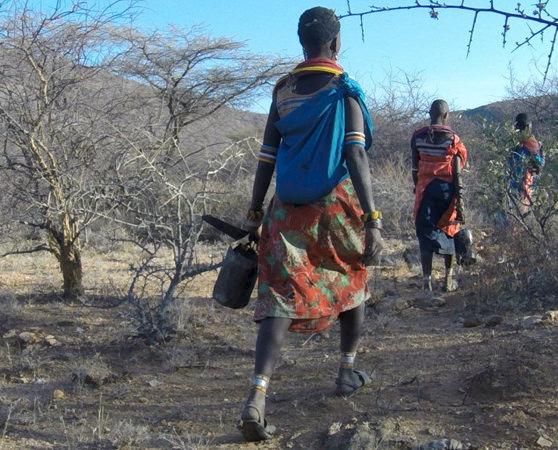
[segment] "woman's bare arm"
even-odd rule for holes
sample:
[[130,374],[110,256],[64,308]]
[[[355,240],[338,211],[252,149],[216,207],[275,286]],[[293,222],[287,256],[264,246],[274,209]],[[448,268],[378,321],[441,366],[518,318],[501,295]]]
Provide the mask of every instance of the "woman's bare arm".
[[[372,193],[372,185],[370,172],[367,155],[363,146],[354,144],[344,146],[344,154],[350,175],[361,206],[365,214],[375,210],[374,200]],[[345,128],[346,132],[355,132],[364,133],[364,121],[362,112],[358,101],[351,97],[345,97]]]
[[[372,191],[372,184],[368,160],[364,146],[355,143],[345,145],[344,150],[344,154],[351,179],[361,206],[365,214],[375,210],[374,201]],[[364,224],[365,228],[365,245],[363,257],[363,264],[370,265],[376,263],[384,246],[380,230],[382,221],[376,220],[374,221],[368,221]],[[362,112],[359,103],[351,97],[345,98],[345,129],[346,133],[353,132],[360,133],[364,133],[364,121]]]
[[261,210],[275,169],[275,164],[272,149],[277,149],[281,141],[281,137],[275,125],[279,117],[277,111],[276,104],[274,99],[271,105],[267,121],[263,139],[264,146],[260,155],[252,191],[251,210]]

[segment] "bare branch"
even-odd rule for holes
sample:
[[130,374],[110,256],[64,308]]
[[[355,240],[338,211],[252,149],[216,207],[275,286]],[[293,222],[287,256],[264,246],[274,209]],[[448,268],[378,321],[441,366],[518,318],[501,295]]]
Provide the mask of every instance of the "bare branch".
[[[535,5],[536,10],[529,14],[521,7],[521,3],[517,3],[514,10],[495,8],[493,0],[489,1],[487,6],[483,7],[467,5],[466,0],[462,0],[457,4],[449,4],[435,0],[425,1],[415,0],[412,4],[389,6],[381,6],[371,5],[368,10],[356,12],[352,10],[350,0],[347,0],[347,13],[339,15],[340,19],[358,16],[363,38],[364,38],[363,16],[372,14],[398,11],[422,9],[428,10],[431,18],[438,19],[440,10],[459,10],[474,13],[473,22],[469,32],[469,38],[467,46],[467,57],[470,53],[477,19],[480,14],[490,14],[504,17],[502,37],[503,47],[507,45],[507,35],[510,28],[510,21],[515,20],[542,25],[536,32],[531,29],[530,34],[524,41],[516,44],[515,50],[530,43],[535,36],[543,36],[544,31],[550,28],[558,31],[558,19],[549,13],[547,9],[548,2],[540,2]],[[550,44],[549,55],[545,71],[544,81],[546,81],[551,65],[556,41],[555,37]]]
[[13,250],[0,255],[0,259],[8,256],[17,255],[29,254],[46,251],[47,252],[51,252],[50,248],[47,246],[43,244],[42,244],[35,247],[29,249]]

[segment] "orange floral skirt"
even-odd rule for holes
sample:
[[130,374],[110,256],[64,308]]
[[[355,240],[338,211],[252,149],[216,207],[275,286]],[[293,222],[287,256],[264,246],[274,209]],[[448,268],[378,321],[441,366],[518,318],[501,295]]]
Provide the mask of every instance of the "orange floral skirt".
[[269,317],[282,317],[292,319],[291,332],[318,332],[329,328],[342,312],[357,307],[367,299],[367,271],[361,260],[364,248],[364,229],[360,218],[362,214],[352,182],[348,179],[338,185],[331,193],[314,203],[302,205],[283,204],[275,197],[264,219],[259,249],[258,295],[255,311],[255,320],[259,321]]

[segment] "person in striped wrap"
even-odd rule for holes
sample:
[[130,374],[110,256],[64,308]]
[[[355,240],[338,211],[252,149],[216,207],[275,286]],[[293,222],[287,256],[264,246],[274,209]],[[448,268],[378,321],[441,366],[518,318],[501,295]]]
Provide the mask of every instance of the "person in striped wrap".
[[457,289],[457,283],[454,277],[455,249],[454,238],[459,231],[463,220],[460,216],[463,187],[460,174],[467,161],[467,149],[459,137],[448,124],[449,114],[449,106],[445,100],[439,99],[433,102],[430,109],[431,125],[416,130],[411,139],[412,161],[412,172],[415,195],[414,213],[416,233],[419,242],[423,279],[423,291],[427,299],[433,299],[432,268],[434,254],[443,255],[445,262],[445,271],[444,290],[452,291]]

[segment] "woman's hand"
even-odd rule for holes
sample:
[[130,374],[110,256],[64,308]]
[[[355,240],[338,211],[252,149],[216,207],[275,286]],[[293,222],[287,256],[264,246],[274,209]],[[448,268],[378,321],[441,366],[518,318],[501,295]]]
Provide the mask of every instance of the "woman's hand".
[[261,225],[254,231],[250,232],[249,236],[249,240],[254,243],[259,244],[259,243],[261,236],[262,227]]
[[380,229],[376,228],[365,228],[365,247],[363,256],[362,260],[365,265],[370,266],[379,263],[380,255],[385,246],[384,240],[381,235]]

